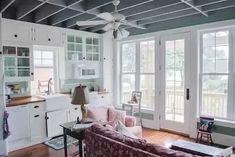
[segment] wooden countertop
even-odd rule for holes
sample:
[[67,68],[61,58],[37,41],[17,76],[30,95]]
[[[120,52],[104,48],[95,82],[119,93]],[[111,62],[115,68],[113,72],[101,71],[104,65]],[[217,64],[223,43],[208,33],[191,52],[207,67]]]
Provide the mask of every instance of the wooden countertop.
[[6,107],[10,107],[24,105],[30,103],[42,102],[46,100],[45,99],[34,96],[31,96],[27,97],[22,97],[16,98],[12,98],[10,102],[6,104]]

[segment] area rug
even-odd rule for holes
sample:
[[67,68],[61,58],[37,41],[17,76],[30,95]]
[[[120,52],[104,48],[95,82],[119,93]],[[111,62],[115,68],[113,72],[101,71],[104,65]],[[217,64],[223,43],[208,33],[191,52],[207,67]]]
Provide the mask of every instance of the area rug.
[[[61,137],[57,137],[43,143],[46,145],[49,147],[50,147],[56,150],[59,150],[64,148],[64,140],[63,136],[59,136]],[[69,137],[67,139],[67,146],[69,146],[73,144],[75,144],[79,141],[73,138]]]

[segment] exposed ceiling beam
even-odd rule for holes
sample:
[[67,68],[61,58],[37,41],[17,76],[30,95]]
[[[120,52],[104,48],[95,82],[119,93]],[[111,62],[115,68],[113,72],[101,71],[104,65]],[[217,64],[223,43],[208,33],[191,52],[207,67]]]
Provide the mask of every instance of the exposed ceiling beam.
[[[181,2],[172,4],[167,4],[165,0],[165,6],[161,6],[161,5],[157,8],[151,9],[147,11],[143,10],[141,13],[141,8],[132,8],[136,11],[131,15],[127,16],[127,20],[130,21],[138,21],[147,19],[161,16],[169,14],[174,15],[174,13],[180,12],[188,10],[191,10],[192,8]],[[197,0],[197,7],[203,7],[209,5],[218,5],[226,2],[229,0],[206,0],[206,3],[205,0]],[[96,26],[89,29],[93,32],[95,32],[102,29],[105,26]],[[230,4],[224,4],[227,5],[232,5]],[[201,8],[204,10],[206,9]],[[148,8],[147,8],[145,9],[150,9]],[[168,17],[166,16],[165,16],[163,17]],[[205,3],[202,3],[203,2]]]
[[[192,15],[199,14],[200,14],[198,11],[197,13],[185,14],[186,15],[175,14],[168,18],[163,17],[161,18],[151,19],[153,20],[148,22],[141,21],[137,22],[141,25],[145,25],[147,28],[150,24],[154,23],[163,22],[161,21],[166,21],[179,18]],[[203,7],[203,11],[208,13],[209,15],[210,13],[211,12],[224,9],[229,8],[235,7],[235,2],[234,0],[230,0],[229,3],[231,5],[229,5],[225,3],[221,3],[217,5],[211,5],[205,6]]]
[[0,13],[3,13],[9,6],[15,2],[15,0],[2,0],[0,3]]
[[[218,21],[234,19],[235,17],[235,8],[234,6],[230,8],[225,8],[221,10],[217,10],[207,13],[209,14],[209,18],[203,16],[199,13],[195,15],[184,17],[179,18],[167,21],[164,21],[152,24],[145,30],[141,30],[134,28],[129,28],[128,31],[130,31],[131,35],[137,35],[147,33],[172,29],[183,27],[191,26],[196,25],[207,23],[215,22]],[[226,6],[229,7],[231,6]]]
[[181,0],[181,1],[189,6],[200,13],[207,17],[208,17],[208,14],[206,12],[202,11],[202,10],[200,7],[196,7],[193,1],[183,0]]
[[35,11],[35,22],[39,23],[40,22],[48,17],[48,15],[50,15],[54,14],[64,8],[62,7],[61,7],[49,4],[46,4],[42,6]]
[[[78,0],[65,4],[67,3],[63,0],[51,0],[49,1],[48,2],[48,3],[53,4],[55,6],[59,4],[60,4],[61,8],[53,10],[51,10],[48,12],[44,12],[39,10],[38,12],[39,13],[35,15],[35,20],[36,22],[40,22],[45,19],[50,17],[60,12],[73,6],[81,2],[83,0]],[[82,7],[80,4],[80,9],[82,9]],[[42,12],[44,13],[41,13]]]
[[32,12],[39,8],[41,6],[45,4],[48,0],[42,1],[38,1],[26,0],[22,2],[24,3],[23,4],[17,8],[16,17],[16,19],[20,20],[21,19]]
[[95,17],[96,19],[95,15],[88,14],[84,13],[85,14],[82,14],[76,18],[70,19],[72,20],[67,21],[65,25],[67,28],[75,26],[77,21],[78,21],[77,19],[81,20],[80,21],[84,21],[93,20]]

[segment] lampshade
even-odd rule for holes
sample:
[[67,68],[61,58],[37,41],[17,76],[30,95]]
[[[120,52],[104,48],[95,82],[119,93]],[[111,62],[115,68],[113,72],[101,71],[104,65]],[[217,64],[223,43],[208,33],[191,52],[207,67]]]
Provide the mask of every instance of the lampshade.
[[73,95],[72,99],[71,104],[77,105],[81,105],[88,104],[89,102],[89,95],[88,88],[85,86],[80,85],[80,86],[75,87],[73,94]]

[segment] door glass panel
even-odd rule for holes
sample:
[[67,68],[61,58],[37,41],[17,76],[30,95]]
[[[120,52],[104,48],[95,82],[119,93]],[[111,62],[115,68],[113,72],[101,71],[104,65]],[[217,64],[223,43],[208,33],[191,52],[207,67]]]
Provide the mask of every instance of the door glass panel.
[[165,119],[168,120],[179,122],[184,122],[184,96],[185,91],[184,93],[185,84],[184,86],[185,78],[184,74],[185,72],[184,66],[185,40],[183,39],[179,40],[166,41],[165,44],[165,51],[166,49],[165,56],[165,75],[166,79],[165,90]]
[[122,102],[129,102],[127,101],[131,100],[131,95],[133,90],[134,92],[135,88],[135,75],[133,74],[126,74],[122,76]]

